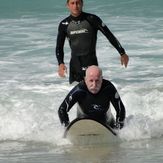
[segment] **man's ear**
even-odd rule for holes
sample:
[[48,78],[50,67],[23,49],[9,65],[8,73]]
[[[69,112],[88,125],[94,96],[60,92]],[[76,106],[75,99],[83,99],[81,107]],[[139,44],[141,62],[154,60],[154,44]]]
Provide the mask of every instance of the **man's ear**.
[[69,10],[69,7],[68,3],[66,3],[66,6]]

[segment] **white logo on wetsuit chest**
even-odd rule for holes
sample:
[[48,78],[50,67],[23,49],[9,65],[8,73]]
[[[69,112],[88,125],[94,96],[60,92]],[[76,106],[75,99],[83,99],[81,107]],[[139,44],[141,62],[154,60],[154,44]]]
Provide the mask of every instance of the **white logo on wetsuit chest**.
[[68,25],[70,23],[66,22],[62,22],[63,25]]
[[93,104],[92,105],[93,109],[96,110],[102,110],[102,109],[101,105]]
[[72,31],[71,30],[70,35],[85,33],[88,33],[88,30],[86,29],[82,29],[78,30]]

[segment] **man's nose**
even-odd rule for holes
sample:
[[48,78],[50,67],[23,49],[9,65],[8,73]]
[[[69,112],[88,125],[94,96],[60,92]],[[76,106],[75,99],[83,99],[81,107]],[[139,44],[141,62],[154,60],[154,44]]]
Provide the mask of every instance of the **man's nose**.
[[96,87],[96,82],[95,81],[92,83],[93,87]]
[[74,2],[74,5],[77,6],[78,6],[78,2]]

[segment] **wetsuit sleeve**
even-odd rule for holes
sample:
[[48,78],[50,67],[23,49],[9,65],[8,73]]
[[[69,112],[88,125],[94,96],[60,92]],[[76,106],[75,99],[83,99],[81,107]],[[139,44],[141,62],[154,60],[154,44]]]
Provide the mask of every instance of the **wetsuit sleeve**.
[[116,121],[121,122],[123,122],[125,119],[126,113],[124,105],[115,87],[114,86],[113,84],[112,86],[112,92],[111,90],[112,93],[111,102],[114,107],[116,111]]
[[90,24],[92,24],[99,30],[103,33],[112,45],[116,48],[120,55],[126,54],[125,53],[125,51],[118,40],[117,39],[112,33],[109,29],[102,21],[99,17],[94,15],[94,16],[91,17],[91,19],[89,19],[92,23]]
[[68,94],[60,106],[58,110],[58,113],[61,124],[63,124],[64,122],[65,126],[69,123],[69,118],[68,113],[69,111],[76,102],[78,102],[79,99],[77,99],[81,97],[79,97],[80,93],[80,89],[78,87],[78,85],[74,87]]
[[59,25],[58,30],[57,40],[56,45],[56,57],[58,61],[58,64],[64,63],[64,49],[63,51],[66,36],[65,27],[62,23],[62,21]]

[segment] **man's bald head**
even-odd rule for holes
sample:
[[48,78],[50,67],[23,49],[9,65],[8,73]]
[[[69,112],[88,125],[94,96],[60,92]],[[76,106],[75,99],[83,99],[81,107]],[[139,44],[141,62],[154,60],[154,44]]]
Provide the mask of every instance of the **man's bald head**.
[[85,82],[89,91],[94,94],[98,93],[100,91],[102,83],[102,71],[98,66],[94,65],[90,66],[89,66],[86,71]]

